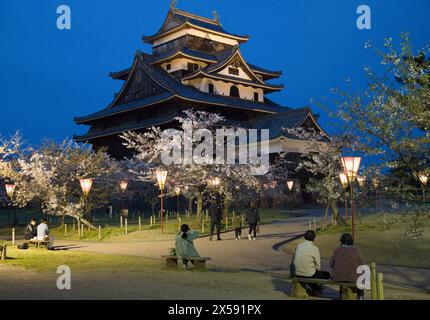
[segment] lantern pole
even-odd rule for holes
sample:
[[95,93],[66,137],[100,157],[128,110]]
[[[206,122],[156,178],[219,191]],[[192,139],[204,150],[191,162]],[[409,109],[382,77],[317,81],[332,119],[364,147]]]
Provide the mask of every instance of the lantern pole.
[[180,212],[179,211],[179,202],[180,188],[178,187],[176,188],[175,189],[177,204],[177,214],[179,217]]
[[163,189],[165,188],[160,188],[160,208],[161,214],[160,212],[161,216],[161,231],[164,232],[164,226],[163,219],[164,221],[163,205]]
[[[79,179],[80,185],[83,193],[84,209],[84,214],[85,216],[88,212],[88,198],[91,188],[92,188],[93,180],[92,178],[88,178],[86,179]],[[92,218],[90,214],[89,219],[89,221],[92,221]],[[78,226],[80,226],[80,217],[78,221]]]
[[164,230],[164,224],[163,201],[164,199],[163,198],[164,194],[163,193],[167,177],[167,171],[158,169],[156,172],[156,176],[160,191],[160,209],[161,227],[161,231],[163,234]]
[[352,236],[353,240],[355,240],[355,210],[354,193],[354,187],[353,185],[354,181],[352,181],[350,182],[351,194],[351,218]]
[[[7,195],[11,202],[11,205],[13,209],[13,219],[12,224],[14,227],[17,223],[16,213],[16,209],[14,205],[13,204],[13,197],[16,186],[14,183],[10,183],[5,185]],[[8,210],[8,225],[10,222],[10,215]]]
[[121,180],[120,183],[121,197],[121,213],[123,213],[122,217],[125,218],[126,218],[125,215],[125,192],[128,186],[128,181],[124,180]]
[[342,157],[341,160],[342,165],[349,182],[351,191],[351,213],[352,235],[354,241],[355,239],[355,214],[354,191],[354,181],[356,180],[361,161],[361,157]]
[[428,182],[429,176],[424,172],[419,175],[419,179],[422,185],[423,203],[424,208],[426,208],[426,187]]
[[340,173],[339,177],[340,179],[342,188],[344,192],[344,197],[345,215],[345,221],[347,224],[348,220],[348,199],[347,194],[348,182],[349,184],[348,177],[344,174],[346,173]]

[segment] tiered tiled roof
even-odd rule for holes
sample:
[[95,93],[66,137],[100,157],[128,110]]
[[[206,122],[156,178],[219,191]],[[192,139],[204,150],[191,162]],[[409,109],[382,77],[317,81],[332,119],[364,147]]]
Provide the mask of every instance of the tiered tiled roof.
[[143,38],[144,42],[149,43],[153,43],[153,41],[168,34],[187,27],[193,27],[204,30],[213,32],[228,37],[234,38],[240,42],[246,42],[249,38],[248,36],[238,35],[228,32],[221,26],[220,22],[214,19],[210,19],[199,16],[192,14],[177,9],[173,9],[169,11],[169,12],[162,26],[159,31],[155,34],[151,36],[144,36]]
[[162,69],[157,66],[151,65],[152,59],[148,62],[143,54],[137,53],[135,62],[141,65],[147,74],[156,82],[166,89],[166,93],[143,98],[124,105],[117,105],[83,117],[75,117],[76,123],[87,123],[96,119],[107,117],[120,113],[126,112],[169,100],[175,97],[207,104],[211,104],[222,105],[235,108],[258,110],[268,113],[274,113],[284,111],[287,109],[267,99],[265,103],[226,96],[219,95],[203,92],[191,86],[184,85]]

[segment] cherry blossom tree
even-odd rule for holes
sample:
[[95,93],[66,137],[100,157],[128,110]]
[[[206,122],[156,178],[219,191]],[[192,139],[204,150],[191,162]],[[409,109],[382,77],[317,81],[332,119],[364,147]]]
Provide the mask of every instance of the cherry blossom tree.
[[[408,34],[404,33],[399,47],[394,45],[392,39],[386,39],[383,49],[376,48],[369,42],[366,47],[374,49],[381,58],[381,64],[385,69],[383,74],[375,72],[369,68],[364,69],[368,80],[368,86],[362,91],[355,91],[351,88],[333,91],[336,95],[335,103],[338,107],[337,117],[344,120],[343,130],[352,134],[363,142],[365,152],[378,155],[382,171],[387,169],[397,173],[393,177],[403,173],[402,182],[407,181],[419,187],[418,174],[429,169],[430,165],[430,52],[429,46],[417,51],[413,50]],[[399,197],[411,192],[411,185],[406,185],[402,183],[403,189],[397,188]],[[418,233],[417,227],[421,208],[418,206],[412,234]],[[399,186],[393,181],[392,186]]]
[[[39,149],[26,158],[19,159],[20,170],[19,174],[27,189],[33,190],[37,199],[40,203],[43,210],[46,214],[60,216],[63,220],[65,216],[70,216],[87,225],[94,228],[91,224],[91,209],[106,203],[114,188],[112,184],[113,173],[118,171],[118,164],[110,158],[103,150],[93,151],[86,145],[79,145],[70,140],[65,140],[59,144],[52,141],[45,141]],[[93,178],[94,182],[89,199],[89,210],[84,211],[82,193],[79,182],[79,178]]]
[[[251,175],[249,164],[234,164],[198,163],[194,161],[166,164],[161,161],[162,153],[169,153],[173,147],[184,151],[187,144],[194,150],[205,139],[202,137],[188,136],[186,132],[195,132],[200,129],[205,130],[216,137],[216,129],[227,128],[224,124],[225,119],[218,114],[200,111],[186,110],[183,115],[176,117],[179,129],[175,132],[173,141],[172,136],[164,134],[161,128],[154,127],[144,133],[128,132],[121,135],[125,146],[136,151],[135,161],[142,166],[137,172],[141,179],[156,184],[155,173],[157,168],[162,167],[168,170],[168,175],[173,186],[170,190],[172,196],[174,192],[174,187],[178,187],[182,190],[186,190],[186,194],[190,200],[195,197],[197,198],[197,221],[200,221],[203,207],[203,200],[205,192],[219,192],[223,194],[227,207],[234,194],[234,188],[240,185],[251,186],[256,178]],[[215,176],[219,179],[220,185],[215,189],[210,187],[210,182]],[[213,150],[199,150],[208,158],[214,158]],[[229,126],[229,129],[239,130],[242,128]]]

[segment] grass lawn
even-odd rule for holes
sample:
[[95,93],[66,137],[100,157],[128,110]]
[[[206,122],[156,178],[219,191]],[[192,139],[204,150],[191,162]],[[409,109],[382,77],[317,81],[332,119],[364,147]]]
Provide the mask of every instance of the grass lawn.
[[[43,249],[31,248],[27,250],[18,250],[14,248],[8,248],[8,255],[11,259],[0,262],[0,300],[7,299],[174,299],[283,299],[287,296],[280,290],[275,290],[274,283],[279,276],[264,273],[215,268],[204,271],[195,271],[167,270],[161,260],[121,255],[112,255],[71,251],[50,251]],[[59,265],[66,265],[70,267],[72,278],[72,290],[58,290],[55,285],[58,275],[56,271]]]
[[9,246],[7,250],[7,255],[9,259],[0,262],[5,265],[18,266],[38,271],[55,272],[59,265],[66,265],[75,270],[88,270],[99,269],[128,271],[133,270],[142,270],[146,268],[153,268],[161,266],[158,260],[132,256],[100,254],[75,251],[61,250],[51,251],[43,248],[38,249],[31,247],[27,250],[19,250],[15,247]]
[[[378,264],[412,267],[426,268],[430,269],[430,217],[423,215],[420,220],[424,225],[424,235],[418,239],[409,239],[404,237],[405,230],[412,224],[412,215],[404,218],[398,223],[389,224],[383,223],[384,217],[380,215],[373,215],[362,219],[362,224],[358,225],[356,231],[356,244],[360,251],[366,263],[375,262]],[[329,259],[334,251],[339,245],[340,235],[344,232],[351,232],[350,227],[346,226],[341,228],[329,229],[317,232],[315,243],[319,248],[322,258]],[[290,243],[284,248],[287,252],[292,253],[298,243],[303,240],[299,239]],[[391,214],[387,216],[391,221],[401,216]]]

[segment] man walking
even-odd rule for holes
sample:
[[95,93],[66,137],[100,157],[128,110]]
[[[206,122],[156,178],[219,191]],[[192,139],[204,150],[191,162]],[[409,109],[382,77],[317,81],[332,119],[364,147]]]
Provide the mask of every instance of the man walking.
[[220,202],[221,204],[220,198],[218,193],[217,196],[213,199],[212,200],[209,209],[209,213],[211,221],[210,226],[210,235],[209,240],[212,241],[215,227],[217,228],[217,240],[220,241],[221,239],[220,235],[221,231],[221,223],[223,215],[223,211]]
[[248,239],[251,240],[256,240],[257,234],[257,228],[258,224],[260,221],[260,217],[259,212],[255,203],[253,201],[250,205],[250,207],[247,212],[246,219],[247,222],[249,226]]

